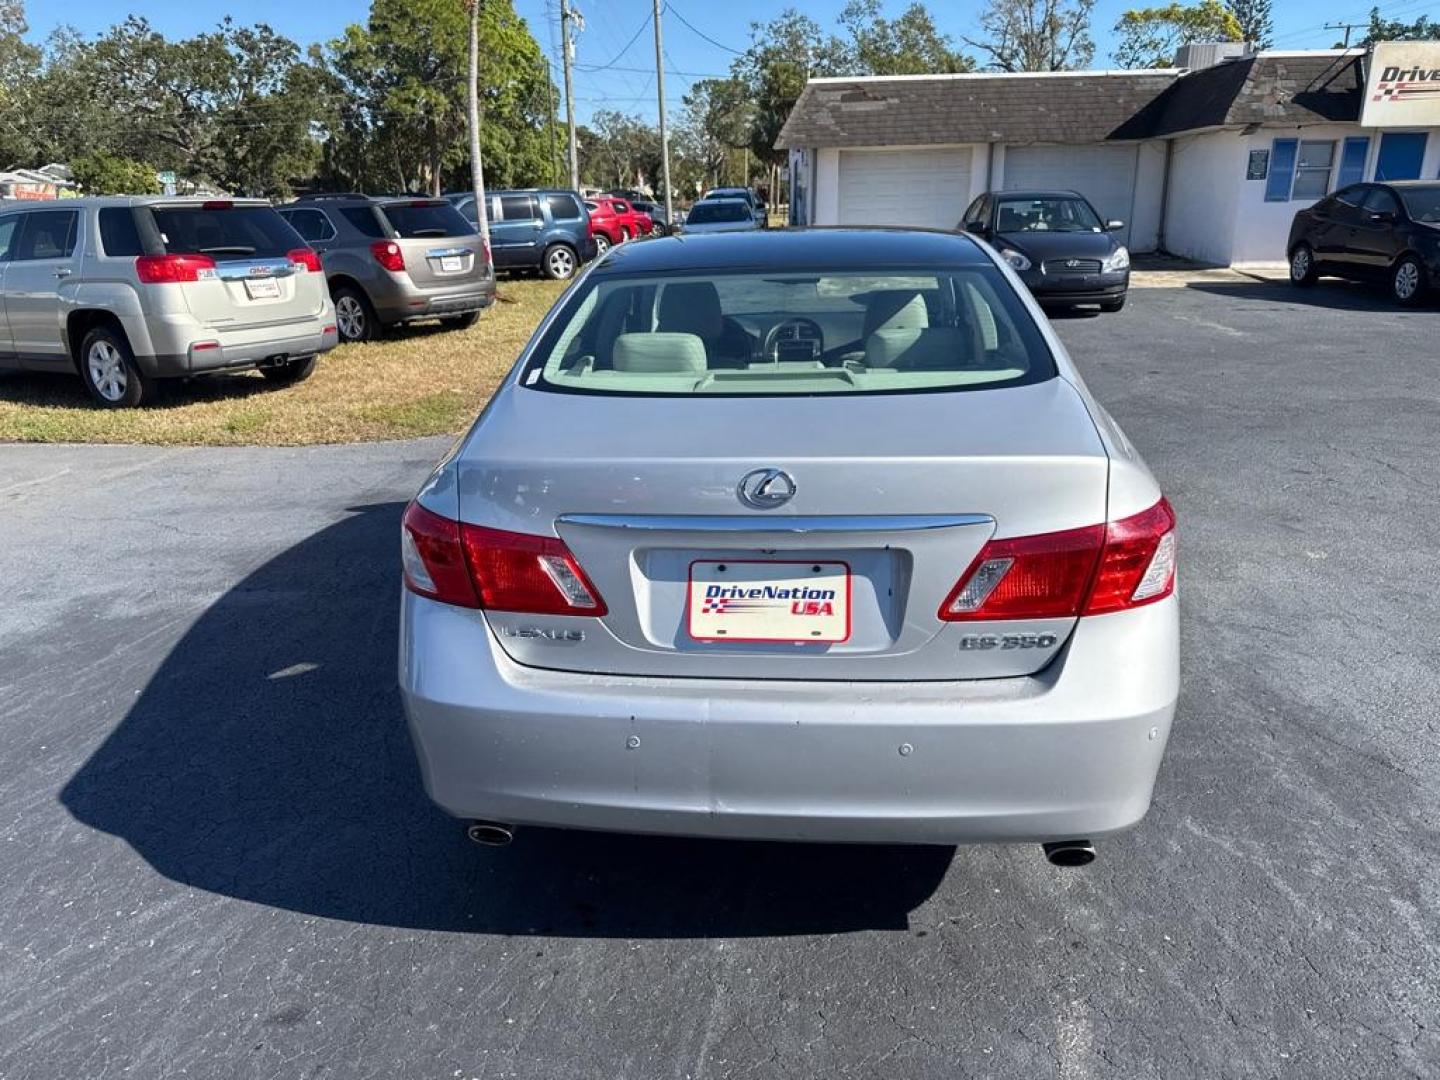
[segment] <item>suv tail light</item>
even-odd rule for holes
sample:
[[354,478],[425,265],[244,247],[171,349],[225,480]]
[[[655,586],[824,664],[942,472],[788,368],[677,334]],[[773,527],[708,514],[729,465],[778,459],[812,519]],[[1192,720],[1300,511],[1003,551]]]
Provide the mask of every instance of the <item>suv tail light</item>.
[[940,607],[938,615],[944,621],[1051,618],[1101,614],[1135,607],[1161,600],[1173,592],[1176,568],[1175,515],[1164,497],[1148,510],[1115,522],[1042,535],[989,541]]
[[[201,280],[201,271],[216,271],[216,261],[208,256],[189,254],[168,254],[164,255],[144,255],[137,257],[135,265],[138,278],[143,284],[187,283]],[[207,272],[206,277],[214,276]]]
[[389,240],[376,240],[369,246],[374,258],[384,269],[394,272],[403,272],[406,268],[403,252],[398,244]]
[[306,247],[292,250],[287,253],[287,258],[291,263],[308,271],[317,273],[321,272],[321,261],[317,252],[310,248]]
[[412,502],[402,519],[402,549],[405,583],[412,591],[439,601],[466,607],[537,614],[604,616],[608,610],[566,545],[560,539],[509,532],[447,520]]

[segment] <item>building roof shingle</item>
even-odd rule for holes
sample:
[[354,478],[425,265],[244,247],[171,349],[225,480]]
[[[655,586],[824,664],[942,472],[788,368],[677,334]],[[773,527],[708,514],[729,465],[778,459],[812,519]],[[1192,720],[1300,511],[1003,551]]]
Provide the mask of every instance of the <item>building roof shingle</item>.
[[805,88],[776,140],[779,148],[892,146],[999,141],[1009,142],[1084,143],[1113,138],[1135,138],[1125,132],[1138,113],[1176,79],[1175,72],[1139,71],[1133,72],[1049,75],[989,75],[811,80]]
[[1175,70],[1015,75],[969,75],[812,80],[805,88],[782,129],[776,144],[778,148],[903,146],[979,142],[1078,144],[1162,137],[1193,130],[1255,123],[1268,126],[1358,120],[1363,86],[1359,51],[1299,54],[1261,53],[1188,73]]
[[1160,137],[1198,129],[1238,125],[1287,126],[1309,123],[1358,121],[1364,82],[1358,52],[1320,54],[1261,54],[1224,63],[1188,74],[1169,87],[1152,110],[1151,136]]

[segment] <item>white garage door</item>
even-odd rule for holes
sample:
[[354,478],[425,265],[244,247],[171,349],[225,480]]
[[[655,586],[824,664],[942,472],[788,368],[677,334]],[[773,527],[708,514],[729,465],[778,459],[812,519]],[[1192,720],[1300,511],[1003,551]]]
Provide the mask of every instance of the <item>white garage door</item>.
[[1127,222],[1124,237],[1127,243],[1130,222],[1132,218],[1137,149],[1132,146],[1035,146],[1006,148],[1004,160],[1004,190],[1047,189],[1074,190],[1085,196],[1104,220],[1118,219]]
[[849,225],[896,225],[954,229],[969,202],[971,148],[945,150],[871,151],[841,151],[839,167],[839,223]]

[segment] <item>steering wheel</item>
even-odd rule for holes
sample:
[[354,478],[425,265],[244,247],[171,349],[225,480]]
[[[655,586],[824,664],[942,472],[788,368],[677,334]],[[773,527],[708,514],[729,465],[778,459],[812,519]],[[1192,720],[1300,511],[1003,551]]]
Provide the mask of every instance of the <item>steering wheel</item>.
[[765,337],[762,348],[762,357],[772,362],[778,362],[780,343],[784,341],[814,341],[815,347],[814,358],[819,359],[824,349],[824,333],[818,323],[807,317],[792,317],[783,320],[770,328]]

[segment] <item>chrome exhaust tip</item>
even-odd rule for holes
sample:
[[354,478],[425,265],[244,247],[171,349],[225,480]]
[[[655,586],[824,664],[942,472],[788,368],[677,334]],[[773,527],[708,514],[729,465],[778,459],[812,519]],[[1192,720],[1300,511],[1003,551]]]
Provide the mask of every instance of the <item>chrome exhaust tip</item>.
[[500,847],[508,845],[513,839],[515,827],[503,823],[488,821],[473,821],[466,827],[466,835],[474,843],[485,846]]
[[1078,867],[1086,865],[1094,861],[1096,854],[1093,842],[1086,839],[1076,839],[1043,843],[1043,850],[1046,858],[1053,865],[1059,867]]

